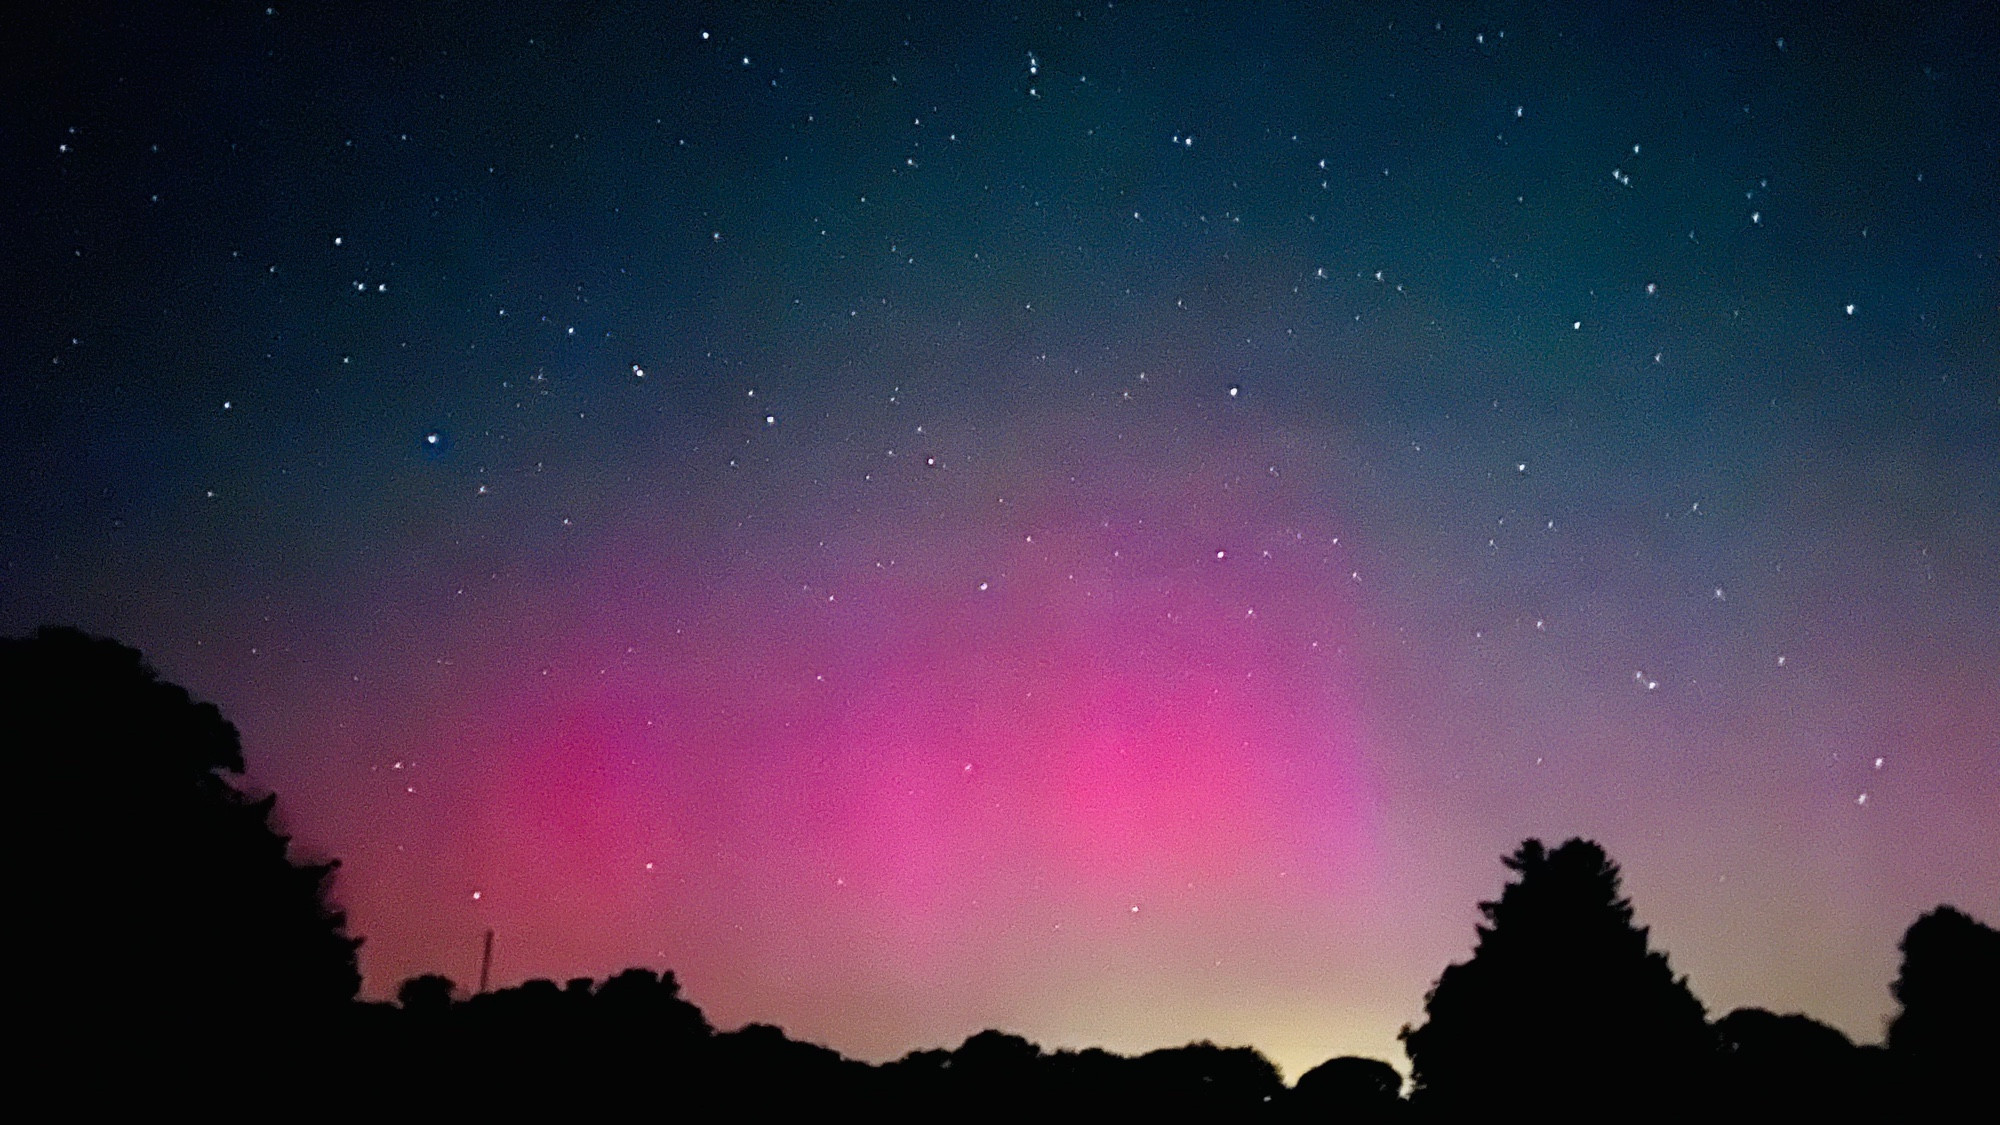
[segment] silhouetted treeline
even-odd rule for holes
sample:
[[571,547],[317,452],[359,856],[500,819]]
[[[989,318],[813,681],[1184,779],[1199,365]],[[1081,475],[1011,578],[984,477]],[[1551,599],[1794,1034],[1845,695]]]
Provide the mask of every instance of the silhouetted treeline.
[[[428,1058],[479,1086],[429,1085],[432,1074],[385,1069],[397,1100],[493,1098],[496,1106],[563,1096],[608,1109],[624,1097],[618,1073],[668,1082],[701,1111],[775,1117],[840,1110],[895,1120],[1080,1121],[1464,1122],[1494,1119],[1548,1122],[1722,1122],[1943,1120],[1991,1088],[2000,933],[1947,906],[1922,916],[1907,933],[1890,1048],[1854,1045],[1842,1032],[1802,1015],[1741,1008],[1709,1023],[1694,995],[1635,923],[1614,864],[1596,844],[1573,839],[1552,850],[1531,839],[1503,862],[1519,877],[1487,904],[1471,959],[1448,967],[1426,998],[1426,1022],[1403,1032],[1415,1073],[1409,1098],[1389,1063],[1361,1058],[1330,1059],[1286,1088],[1273,1066],[1253,1049],[1199,1043],[1128,1058],[1096,1049],[1047,1051],[1019,1036],[985,1030],[952,1050],[921,1050],[881,1066],[862,1065],[763,1025],[718,1034],[680,994],[674,978],[632,969],[603,983],[541,981],[455,1001],[452,982],[432,975],[406,982],[397,1005],[375,1005],[367,1040],[397,1057]],[[565,1081],[594,1070],[606,1077],[596,1086]]]
[[534,981],[469,997],[435,974],[405,981],[394,1002],[359,1002],[354,939],[328,895],[334,863],[298,863],[273,823],[274,799],[243,793],[240,739],[215,708],[162,681],[134,649],[67,629],[45,628],[29,638],[0,638],[0,714],[18,778],[9,831],[24,901],[14,928],[16,1071],[79,1111],[203,1106],[224,1116],[441,1118],[609,1115],[754,1121],[849,1116],[898,1121],[1243,1121],[1357,1123],[1504,1120],[1559,1122],[1984,1120],[2000,1055],[2000,932],[1947,905],[1921,916],[1906,932],[1885,1046],[1862,1046],[1807,1016],[1743,1008],[1711,1021],[1621,896],[1619,869],[1596,843],[1572,839],[1551,850],[1531,839],[1502,861],[1515,876],[1483,912],[1471,958],[1446,967],[1425,999],[1425,1022],[1402,1030],[1413,1080],[1378,1059],[1333,1058],[1287,1085],[1255,1049],[1199,1043],[1127,1057],[1096,1049],[1050,1051],[1000,1030],[871,1066],[761,1024],[720,1032],[682,995],[674,975],[633,968],[606,980]]
[[364,1005],[356,1039],[369,1048],[370,1100],[442,1110],[483,1106],[498,1111],[550,1105],[601,1112],[644,1101],[648,1090],[671,1089],[679,1109],[751,1120],[809,1118],[839,1110],[878,1119],[942,1121],[1113,1120],[1229,1120],[1251,1115],[1290,1120],[1294,1108],[1319,1121],[1350,1107],[1346,1120],[1392,1120],[1401,1079],[1388,1065],[1361,1059],[1338,1060],[1364,1073],[1358,1082],[1334,1063],[1328,1080],[1287,1090],[1273,1064],[1251,1048],[1198,1043],[1127,1057],[1096,1049],[1048,1052],[1020,1036],[985,1030],[951,1050],[921,1050],[879,1067],[860,1063],[762,1024],[718,1033],[680,993],[675,977],[634,969],[598,983],[583,978],[560,985],[544,980],[454,1000],[453,982],[432,975],[405,982],[396,1004]]

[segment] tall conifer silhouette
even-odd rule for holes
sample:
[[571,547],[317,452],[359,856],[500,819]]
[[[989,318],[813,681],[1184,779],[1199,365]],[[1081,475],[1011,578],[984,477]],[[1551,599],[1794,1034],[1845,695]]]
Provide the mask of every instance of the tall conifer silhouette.
[[1519,876],[1496,901],[1479,904],[1484,917],[1472,959],[1448,966],[1426,998],[1427,1023],[1401,1033],[1414,1066],[1414,1103],[1445,1120],[1499,1111],[1538,1120],[1658,1120],[1678,1117],[1700,1088],[1710,1044],[1702,1007],[1662,954],[1648,949],[1647,930],[1634,924],[1632,906],[1621,896],[1619,870],[1596,843],[1573,838],[1551,851],[1532,838],[1502,862]]

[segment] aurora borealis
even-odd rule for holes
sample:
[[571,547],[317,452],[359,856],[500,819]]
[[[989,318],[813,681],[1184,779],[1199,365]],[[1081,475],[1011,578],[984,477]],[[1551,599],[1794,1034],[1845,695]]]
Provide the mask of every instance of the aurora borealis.
[[496,931],[495,982],[668,968],[720,1026],[759,1020],[872,1060],[999,1026],[1048,1044],[1140,1049],[1204,1038],[1258,1046],[1293,1075],[1336,1053],[1404,1060],[1395,1039],[1502,881],[1497,859],[1525,836],[1596,838],[1621,863],[1640,918],[1715,1016],[1741,1004],[1802,1012],[1878,1041],[1902,928],[1941,901],[1993,920],[2000,889],[2000,45],[1976,5],[1097,5],[1084,6],[476,5],[78,6],[16,36],[4,105],[9,245],[0,387],[0,626],[70,623],[122,639],[232,719],[299,846],[335,857],[371,996],[426,970],[472,980],[482,932]]

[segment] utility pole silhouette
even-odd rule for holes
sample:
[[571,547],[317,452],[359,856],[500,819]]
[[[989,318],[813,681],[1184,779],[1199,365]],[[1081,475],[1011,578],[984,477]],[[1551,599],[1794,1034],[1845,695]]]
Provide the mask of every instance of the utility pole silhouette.
[[478,977],[477,994],[484,994],[488,989],[494,937],[494,931],[489,928],[484,932],[483,948]]

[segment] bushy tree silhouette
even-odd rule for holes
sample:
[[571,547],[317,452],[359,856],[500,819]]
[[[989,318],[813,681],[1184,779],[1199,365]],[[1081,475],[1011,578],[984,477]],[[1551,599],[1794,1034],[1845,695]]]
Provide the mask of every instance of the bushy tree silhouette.
[[25,901],[17,904],[15,963],[33,967],[16,995],[47,1033],[40,1046],[53,1059],[120,1050],[161,1061],[194,1052],[236,1062],[309,1029],[324,1029],[349,1006],[358,989],[356,946],[327,895],[334,864],[295,863],[272,821],[274,798],[249,797],[232,781],[245,769],[238,733],[211,704],[195,702],[184,689],[162,680],[134,648],[67,628],[45,627],[29,637],[0,639],[0,706],[14,779],[9,831]]
[[457,986],[448,976],[434,974],[425,974],[405,980],[397,991],[397,1002],[404,1011],[420,1017],[440,1015],[450,1010]]
[[1702,1007],[1682,980],[1674,978],[1664,954],[1648,950],[1647,930],[1634,925],[1632,905],[1620,895],[1620,872],[1598,844],[1574,838],[1551,851],[1531,838],[1503,863],[1519,875],[1496,901],[1479,904],[1484,918],[1471,960],[1448,966],[1426,998],[1427,1023],[1401,1032],[1414,1069],[1413,1104],[1447,1120],[1501,1112],[1537,1120],[1666,1120],[1682,1117],[1712,1054]]
[[714,1031],[699,1008],[682,997],[679,983],[673,972],[657,973],[641,968],[629,968],[605,980],[595,991],[595,1009],[613,1036],[653,1051],[707,1039]]
[[1881,1049],[1856,1047],[1841,1031],[1800,1014],[1779,1015],[1757,1007],[1734,1010],[1714,1024],[1718,1053],[1713,1120],[1733,1122],[1803,1121],[1834,1122],[1894,1119],[1884,1112],[1884,1069]]
[[1912,1089],[1934,1103],[1949,1103],[1972,1096],[1974,1085],[1983,1086],[1991,1098],[1993,1066],[2000,1057],[2000,932],[1951,906],[1940,906],[1913,922],[1899,946],[1904,956],[1891,992],[1902,1006],[1888,1026],[1888,1047],[1909,1077]]
[[1052,1073],[1041,1047],[1021,1036],[987,1029],[969,1037],[943,1061],[945,1083],[941,1089],[946,1099],[939,1107],[964,1106],[974,1120],[989,1121],[1018,1120],[1046,1112],[1052,1097]]
[[1288,1099],[1290,1120],[1338,1123],[1345,1125],[1386,1125],[1403,1120],[1409,1105],[1401,1099],[1402,1076],[1389,1063],[1369,1058],[1346,1056],[1328,1060],[1303,1073],[1295,1083]]
[[1132,1061],[1136,1086],[1146,1092],[1141,1104],[1154,1118],[1213,1120],[1230,1118],[1270,1106],[1285,1091],[1276,1067],[1257,1050],[1247,1047],[1223,1047],[1204,1041],[1149,1052]]

